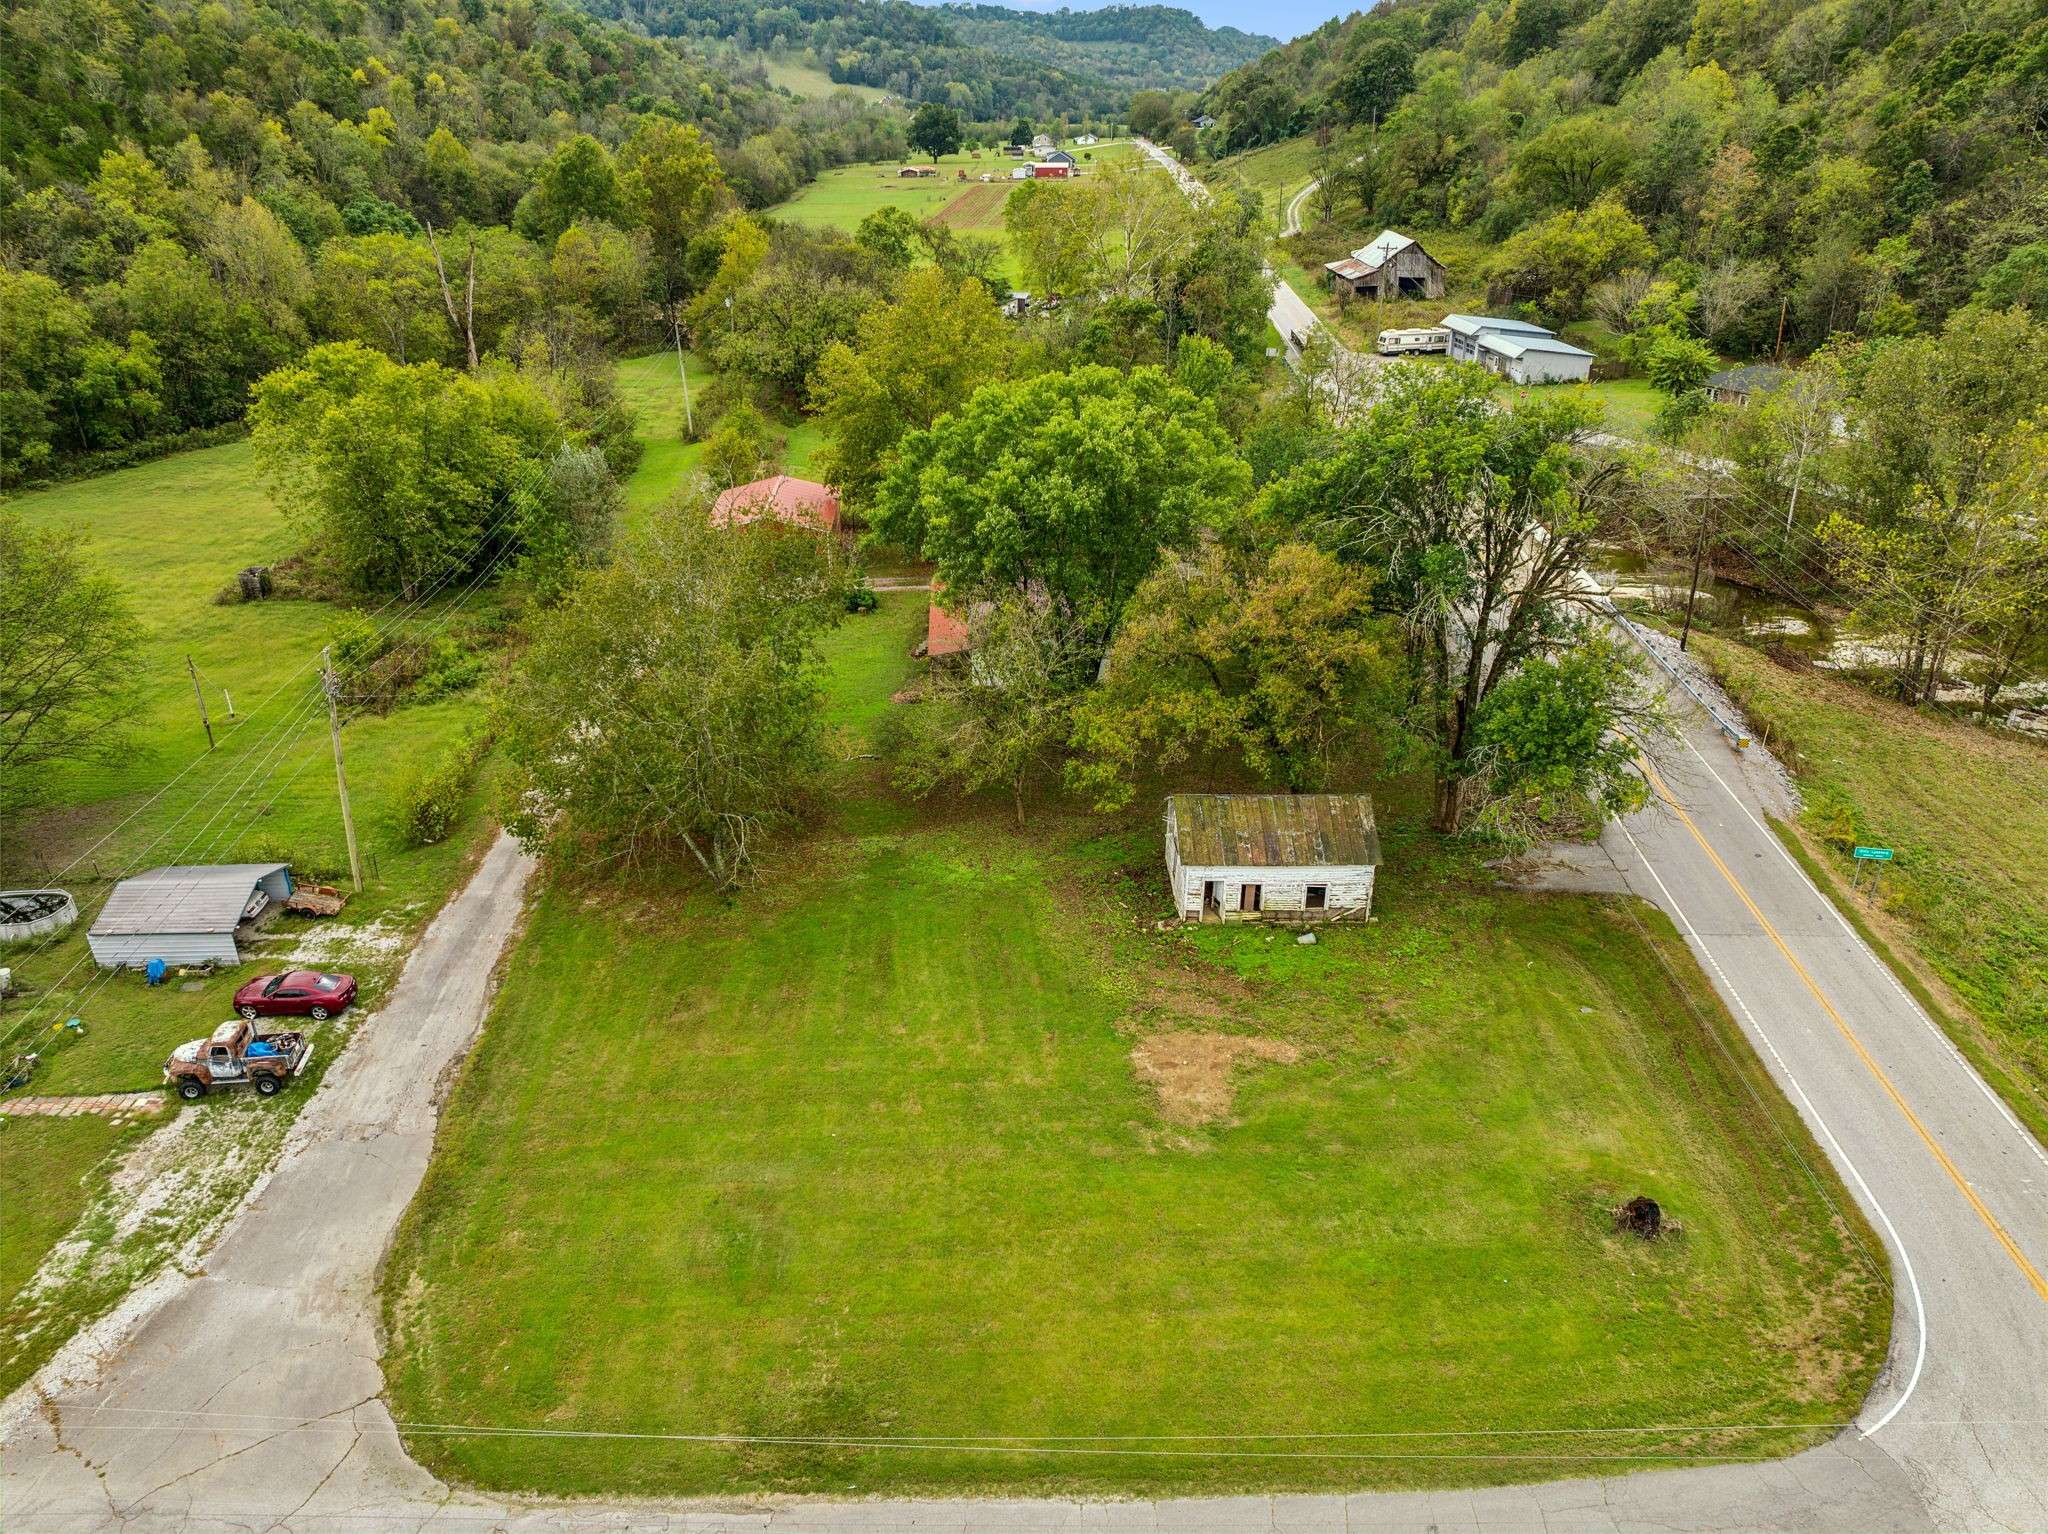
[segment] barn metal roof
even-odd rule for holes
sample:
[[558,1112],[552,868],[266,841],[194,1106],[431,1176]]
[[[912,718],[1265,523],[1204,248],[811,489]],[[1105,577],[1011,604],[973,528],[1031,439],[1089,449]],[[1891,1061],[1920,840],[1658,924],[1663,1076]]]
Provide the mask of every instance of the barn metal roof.
[[1370,796],[1317,794],[1227,795],[1185,794],[1171,796],[1168,803],[1183,866],[1317,867],[1347,865],[1378,865],[1380,850]]
[[1464,336],[1474,336],[1488,332],[1527,335],[1550,335],[1554,333],[1544,327],[1530,322],[1491,316],[1478,316],[1462,314],[1447,314],[1440,323],[1444,327]]
[[189,933],[232,933],[240,920],[257,882],[288,867],[284,862],[217,865],[184,865],[157,868],[118,882],[89,932],[94,937]]
[[1788,369],[1770,364],[1750,364],[1711,373],[1706,380],[1707,387],[1751,394],[1767,394],[1781,387],[1791,379],[1792,373]]
[[1484,333],[1476,340],[1477,346],[1514,358],[1533,352],[1592,358],[1595,354],[1550,335],[1530,336]]

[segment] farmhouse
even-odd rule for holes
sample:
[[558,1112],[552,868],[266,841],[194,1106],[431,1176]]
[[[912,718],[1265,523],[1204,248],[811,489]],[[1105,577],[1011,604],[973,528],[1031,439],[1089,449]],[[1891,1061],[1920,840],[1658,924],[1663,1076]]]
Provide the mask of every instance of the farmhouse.
[[1040,155],[1038,159],[1041,164],[1063,164],[1071,168],[1078,164],[1073,154],[1063,149],[1054,149]]
[[287,864],[272,863],[160,867],[118,882],[87,936],[93,959],[101,968],[144,967],[154,958],[172,964],[241,962],[236,936],[290,896],[293,886]]
[[1715,372],[1706,377],[1705,388],[1714,403],[1744,406],[1783,387],[1792,377],[1790,370],[1768,364],[1752,364]]
[[1367,298],[1442,298],[1448,270],[1413,239],[1389,228],[1346,258],[1324,264],[1333,290]]
[[713,526],[746,525],[767,516],[788,524],[830,532],[838,531],[840,523],[840,499],[828,486],[787,475],[779,475],[726,489],[715,500],[709,519]]
[[939,175],[936,166],[903,166],[897,173],[900,178],[910,178],[933,177]]
[[1085,147],[1096,145],[1099,141],[1098,136],[1092,133],[1084,132],[1076,137],[1074,141],[1077,145]]
[[1044,133],[1038,133],[1033,136],[1031,147],[1035,153],[1042,154],[1051,151],[1054,147],[1054,140],[1048,135]]
[[1369,914],[1380,852],[1371,799],[1363,795],[1229,795],[1179,794],[1166,800],[1164,837],[1166,864],[1178,916],[1185,920],[1216,921],[1363,919]]

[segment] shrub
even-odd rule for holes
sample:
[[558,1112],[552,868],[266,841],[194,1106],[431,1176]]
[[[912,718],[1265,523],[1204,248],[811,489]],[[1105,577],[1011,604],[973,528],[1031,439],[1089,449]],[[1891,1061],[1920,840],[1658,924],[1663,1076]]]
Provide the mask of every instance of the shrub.
[[408,850],[441,843],[453,832],[477,770],[493,739],[487,730],[475,729],[467,731],[433,764],[416,769],[400,782],[394,800],[393,815],[400,845]]

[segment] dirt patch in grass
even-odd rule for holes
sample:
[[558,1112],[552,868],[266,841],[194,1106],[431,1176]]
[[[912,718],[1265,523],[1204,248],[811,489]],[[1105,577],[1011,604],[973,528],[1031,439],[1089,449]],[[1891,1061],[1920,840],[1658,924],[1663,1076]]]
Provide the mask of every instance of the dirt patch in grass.
[[1235,1102],[1237,1068],[1241,1062],[1255,1061],[1290,1065],[1300,1059],[1300,1048],[1283,1040],[1191,1030],[1177,1030],[1147,1037],[1131,1051],[1135,1074],[1158,1092],[1161,1114],[1171,1123],[1193,1126],[1227,1118]]
[[975,183],[950,202],[935,215],[935,221],[948,227],[962,229],[982,229],[992,227],[999,222],[1002,207],[1012,184],[1006,180],[1000,183]]

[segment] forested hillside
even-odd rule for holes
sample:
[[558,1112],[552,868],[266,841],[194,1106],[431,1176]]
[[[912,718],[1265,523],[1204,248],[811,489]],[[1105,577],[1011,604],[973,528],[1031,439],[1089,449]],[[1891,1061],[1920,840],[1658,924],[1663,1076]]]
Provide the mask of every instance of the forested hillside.
[[988,49],[969,41],[946,12],[901,0],[802,0],[801,4],[765,6],[758,0],[580,0],[589,11],[661,37],[687,38],[707,49],[799,57],[826,71],[835,82],[876,87],[906,101],[939,100],[973,120],[989,121],[1009,116],[1094,116],[1114,113],[1128,92],[1098,75],[1046,62],[1014,48]]
[[1491,273],[1498,298],[1531,302],[1564,319],[1584,311],[1594,285],[1625,270],[1659,270],[1696,297],[1703,329],[1725,351],[1772,349],[1782,309],[1790,345],[1812,346],[1839,332],[1885,334],[1933,326],[1974,294],[1996,304],[2048,305],[2048,18],[2032,0],[1914,0],[1883,6],[1816,0],[1394,0],[1368,13],[1330,24],[1218,82],[1201,104],[1220,120],[1204,147],[1218,154],[1313,132],[1325,139],[1319,160],[1361,210],[1361,222],[1469,229],[1501,248]]
[[1230,27],[1210,28],[1189,11],[1161,5],[1107,6],[1097,10],[1040,13],[979,4],[948,4],[943,11],[963,39],[987,50],[1011,54],[1101,79],[1127,90],[1151,88],[1192,89],[1203,87],[1226,72],[1253,61],[1277,45],[1276,40]]
[[[460,289],[473,234],[479,279],[474,320],[480,346],[513,347],[540,311],[564,302],[597,317],[585,331],[599,342],[645,328],[654,204],[646,167],[674,162],[718,196],[765,207],[829,164],[902,152],[901,117],[846,101],[806,104],[731,80],[691,54],[545,0],[407,0],[312,7],[285,0],[50,0],[11,9],[0,49],[0,484],[33,476],[62,459],[113,453],[239,420],[254,381],[320,339],[362,339],[402,361],[447,356],[457,343],[425,225],[440,227]],[[682,272],[656,273],[653,287],[679,287]],[[546,340],[552,351],[574,352],[557,327]]]

